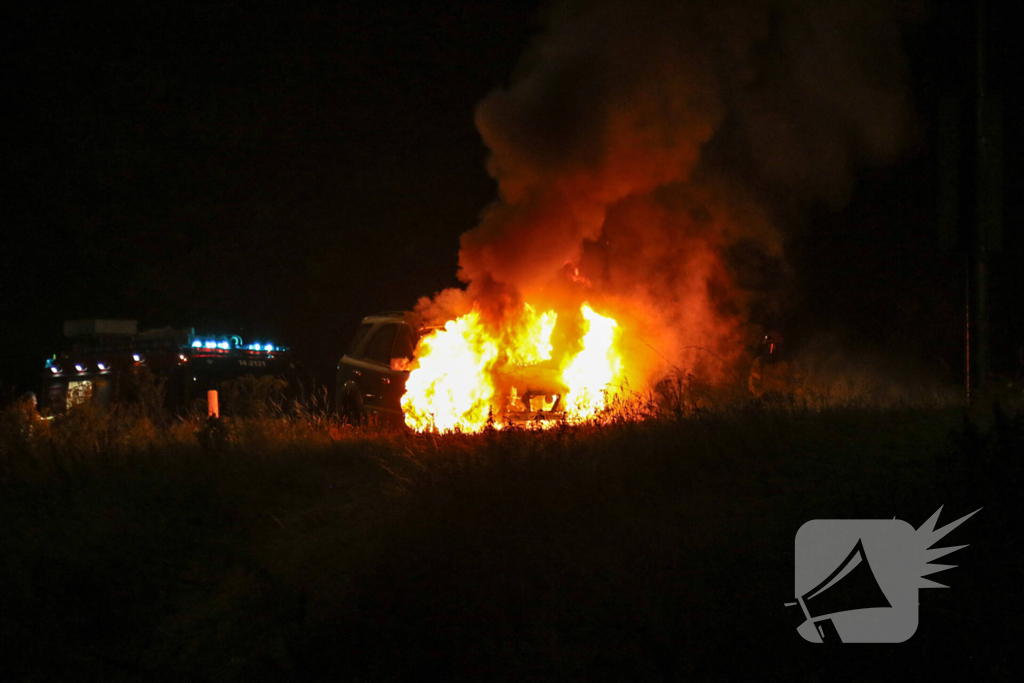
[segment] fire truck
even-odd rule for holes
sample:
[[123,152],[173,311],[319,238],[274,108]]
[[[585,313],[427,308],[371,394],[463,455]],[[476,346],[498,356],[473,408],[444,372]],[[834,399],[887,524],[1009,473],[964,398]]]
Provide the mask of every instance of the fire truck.
[[245,343],[238,335],[196,334],[194,329],[162,328],[138,332],[136,320],[92,320],[66,321],[63,334],[71,340],[71,348],[46,360],[39,409],[49,409],[50,414],[62,413],[75,404],[88,401],[105,407],[123,400],[133,379],[146,371],[163,381],[165,408],[174,411],[186,410],[195,399],[206,399],[208,390],[217,389],[221,382],[249,375],[257,377],[270,376],[287,381],[286,395],[302,400],[311,383],[308,373],[293,357],[289,349],[264,340]]

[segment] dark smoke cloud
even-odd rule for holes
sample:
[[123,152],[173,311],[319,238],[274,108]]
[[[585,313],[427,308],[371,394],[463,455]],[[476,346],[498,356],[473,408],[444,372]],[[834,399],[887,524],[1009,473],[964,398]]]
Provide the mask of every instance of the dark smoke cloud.
[[480,224],[462,237],[460,276],[476,299],[499,290],[530,298],[552,290],[570,265],[578,266],[589,287],[577,295],[601,298],[627,318],[642,342],[673,364],[728,366],[743,345],[750,317],[770,315],[772,293],[786,277],[782,233],[798,226],[780,223],[778,209],[821,203],[836,209],[848,200],[857,166],[892,162],[904,147],[913,123],[905,86],[907,66],[900,45],[900,23],[914,16],[915,7],[893,2],[782,0],[766,2],[631,2],[562,2],[551,8],[547,29],[525,55],[507,87],[492,92],[478,107],[475,122],[492,153],[487,168],[499,185],[499,199],[484,211]]

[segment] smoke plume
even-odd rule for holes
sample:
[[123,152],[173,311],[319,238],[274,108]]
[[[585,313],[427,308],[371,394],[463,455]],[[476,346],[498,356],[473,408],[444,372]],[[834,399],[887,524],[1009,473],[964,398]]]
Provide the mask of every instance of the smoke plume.
[[[462,236],[459,278],[467,284],[467,299],[481,302],[588,299],[615,313],[632,333],[630,355],[642,375],[669,364],[721,379],[727,376],[758,324],[769,323],[786,286],[785,238],[808,206],[842,207],[851,194],[855,170],[861,165],[890,163],[900,154],[912,122],[905,86],[906,66],[900,43],[900,24],[912,14],[905,5],[886,1],[804,0],[629,1],[557,2],[549,11],[546,28],[522,58],[508,85],[489,94],[477,107],[476,124],[491,153],[487,170],[498,181],[499,198],[483,212],[479,225]],[[459,297],[449,294],[429,305],[457,312]]]

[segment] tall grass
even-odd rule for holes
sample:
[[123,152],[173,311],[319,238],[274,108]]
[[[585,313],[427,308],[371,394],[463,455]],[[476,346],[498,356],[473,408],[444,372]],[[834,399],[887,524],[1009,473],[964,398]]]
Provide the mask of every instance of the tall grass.
[[[15,680],[419,680],[427,671],[457,679],[653,680],[755,676],[894,678],[899,674],[1003,677],[1012,665],[1006,649],[1020,633],[1012,612],[991,609],[997,586],[1011,585],[1022,555],[1002,524],[1018,515],[1024,412],[995,409],[980,418],[953,404],[886,404],[784,397],[734,401],[684,379],[649,396],[620,391],[607,415],[588,423],[441,435],[345,424],[331,415],[325,394],[305,403],[211,421],[199,414],[174,417],[131,406],[104,412],[84,405],[46,421],[22,403],[0,415],[0,630],[7,652],[6,671]],[[947,578],[951,591],[922,592],[920,632],[905,648],[823,654],[800,641],[782,603],[792,599],[793,535],[808,518],[901,518],[918,525],[944,503],[950,517],[984,507],[949,543],[970,543]]]

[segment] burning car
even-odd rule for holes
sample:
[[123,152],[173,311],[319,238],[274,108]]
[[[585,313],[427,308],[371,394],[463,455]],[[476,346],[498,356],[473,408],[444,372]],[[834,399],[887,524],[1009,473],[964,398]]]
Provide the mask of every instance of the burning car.
[[605,407],[607,388],[621,377],[621,362],[615,347],[617,322],[599,314],[585,302],[576,315],[564,315],[560,333],[555,334],[559,316],[554,310],[539,312],[527,303],[496,320],[486,320],[477,308],[442,325],[425,326],[410,312],[393,312],[365,318],[338,367],[337,404],[339,413],[354,420],[368,414],[402,421],[414,431],[451,431],[478,432],[490,425],[500,428],[511,423],[532,421],[579,420],[595,415]]

